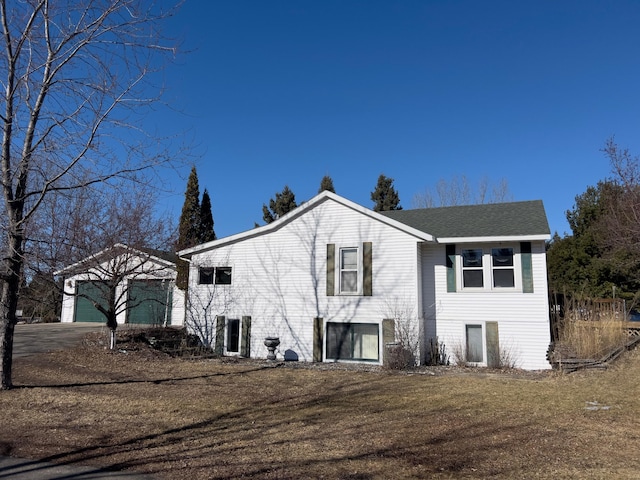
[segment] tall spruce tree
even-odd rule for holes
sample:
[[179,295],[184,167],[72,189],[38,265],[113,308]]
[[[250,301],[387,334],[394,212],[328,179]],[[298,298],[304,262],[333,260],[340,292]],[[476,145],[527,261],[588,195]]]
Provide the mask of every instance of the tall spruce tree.
[[335,193],[333,182],[331,177],[327,175],[326,175],[322,178],[318,192],[319,193],[320,193],[326,190]]
[[200,226],[199,243],[203,243],[217,239],[214,229],[214,222],[212,212],[210,197],[206,187],[203,193],[202,200],[200,207]]
[[272,198],[269,203],[269,207],[263,203],[263,220],[268,224],[274,221],[297,207],[294,194],[286,184],[283,191],[275,194],[275,198]]
[[371,199],[375,202],[373,210],[377,212],[395,210],[402,210],[398,193],[393,186],[393,179],[381,174],[378,179],[375,190],[371,194]]
[[[201,209],[199,199],[199,185],[196,167],[193,165],[188,180],[185,195],[185,199],[180,217],[179,228],[179,237],[175,247],[178,251],[195,246],[199,243],[201,231]],[[188,283],[188,275],[189,267],[188,262],[179,259],[177,267],[177,275],[176,284],[181,290],[186,290]]]

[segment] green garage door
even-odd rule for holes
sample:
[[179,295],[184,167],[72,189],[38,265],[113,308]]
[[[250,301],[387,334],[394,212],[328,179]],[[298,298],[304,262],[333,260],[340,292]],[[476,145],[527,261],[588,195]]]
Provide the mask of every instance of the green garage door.
[[127,321],[131,324],[144,324],[159,325],[170,324],[171,318],[172,293],[170,281],[156,280],[130,280],[128,285],[127,298],[128,303],[127,308]]
[[106,317],[94,306],[94,302],[106,307],[108,304],[107,298],[108,290],[104,282],[92,281],[77,281],[77,295],[76,299],[74,321],[77,322],[93,322],[106,323]]

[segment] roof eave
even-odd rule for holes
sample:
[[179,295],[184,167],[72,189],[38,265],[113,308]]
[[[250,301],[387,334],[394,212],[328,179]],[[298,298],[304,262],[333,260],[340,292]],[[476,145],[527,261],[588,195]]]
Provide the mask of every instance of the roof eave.
[[551,235],[547,233],[543,234],[514,235],[500,236],[489,236],[467,237],[441,237],[437,238],[437,242],[442,244],[447,243],[476,243],[497,242],[520,241],[545,241],[550,239]]
[[292,219],[302,215],[309,210],[328,199],[332,199],[341,204],[393,227],[401,230],[416,237],[421,241],[434,242],[435,238],[432,235],[380,214],[336,194],[328,191],[324,191],[313,198],[297,207],[293,210],[269,224],[259,227],[227,237],[202,244],[177,252],[178,256],[184,260],[188,260],[195,254],[200,253],[217,248],[239,241],[265,234],[271,231],[277,230]]

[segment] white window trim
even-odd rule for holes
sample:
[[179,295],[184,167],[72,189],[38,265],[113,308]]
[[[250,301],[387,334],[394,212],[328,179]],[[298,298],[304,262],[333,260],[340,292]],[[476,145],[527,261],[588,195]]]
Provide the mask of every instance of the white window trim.
[[[232,356],[239,356],[242,348],[242,329],[243,321],[241,316],[227,316],[225,319],[224,344],[224,351],[225,355]],[[233,351],[228,349],[229,345],[228,339],[230,322],[235,320],[239,321],[238,342],[238,351]]]
[[[458,258],[456,270],[457,270],[457,282],[458,291],[463,292],[491,292],[522,293],[523,288],[522,283],[521,253],[519,244],[508,242],[495,242],[497,243],[477,244],[463,244],[456,247],[456,255]],[[511,248],[513,253],[514,287],[493,287],[493,273],[492,248]],[[463,250],[472,250],[479,249],[483,252],[482,258],[483,266],[483,287],[465,287],[464,284],[463,271],[464,273],[462,254]]]
[[[337,295],[342,296],[362,296],[363,292],[363,288],[364,278],[363,279],[362,244],[356,246],[352,245],[336,246],[337,252],[337,265],[335,269],[335,284],[338,286],[337,291]],[[350,292],[343,291],[342,286],[342,250],[356,249],[356,253],[357,267],[356,266],[357,284],[356,291]]]
[[[463,324],[463,331],[462,338],[464,338],[464,349],[465,361],[468,366],[483,367],[487,367],[487,355],[486,332],[486,322],[480,321],[482,322],[471,322]],[[482,354],[483,362],[474,362],[466,361],[467,345],[467,326],[480,326],[481,330],[482,350]]]
[[[222,264],[218,265],[198,265],[196,268],[196,276],[195,274],[196,285],[200,287],[215,287],[220,288],[229,287],[233,286],[235,277],[235,266],[230,264]],[[216,272],[218,268],[231,268],[231,282],[227,284],[216,283]],[[213,277],[212,283],[200,283],[200,272],[204,269],[211,269]]]
[[[383,331],[382,323],[374,321],[372,322],[362,321],[346,322],[333,320],[325,322],[323,330],[324,339],[322,348],[323,350],[323,362],[329,362],[350,363],[357,364],[382,365],[384,353],[383,336],[382,329]],[[376,325],[378,330],[378,356],[377,360],[369,359],[336,359],[328,357],[329,324],[353,324]]]

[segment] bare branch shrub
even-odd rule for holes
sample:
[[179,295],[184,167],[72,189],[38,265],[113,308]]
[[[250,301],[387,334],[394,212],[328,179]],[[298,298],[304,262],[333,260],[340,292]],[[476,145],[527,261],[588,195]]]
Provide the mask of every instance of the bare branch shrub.
[[395,326],[395,341],[396,345],[387,348],[385,353],[390,357],[390,363],[393,364],[395,369],[401,369],[412,368],[416,366],[419,359],[420,347],[420,343],[419,324],[415,309],[408,299],[394,297],[386,299],[384,309],[382,313],[383,318],[393,319]]
[[451,357],[455,365],[462,367],[468,366],[468,360],[466,344],[462,340],[458,340],[451,345]]
[[428,345],[426,364],[432,366],[445,365],[449,365],[450,361],[450,358],[446,348],[445,344],[439,341],[438,337],[429,339],[429,347]]

